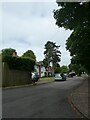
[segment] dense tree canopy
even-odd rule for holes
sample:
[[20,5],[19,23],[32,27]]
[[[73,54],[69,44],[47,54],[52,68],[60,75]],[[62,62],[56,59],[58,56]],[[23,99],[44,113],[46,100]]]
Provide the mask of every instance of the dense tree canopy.
[[79,63],[85,67],[90,74],[90,52],[89,54],[90,48],[90,34],[89,36],[90,32],[90,2],[57,2],[57,3],[60,8],[56,10],[54,10],[54,17],[56,20],[56,25],[58,25],[60,27],[64,27],[65,29],[69,29],[73,31],[69,38],[67,39],[66,44],[66,49],[69,50],[72,57],[75,56],[78,61],[78,63]]
[[79,75],[79,73],[81,73],[84,72],[82,73],[86,72],[86,68],[85,70],[84,66],[81,65],[78,61],[78,60],[77,56],[73,56],[71,60],[71,63],[69,65],[69,69],[70,71],[74,71],[75,73]]
[[60,60],[61,52],[58,50],[60,46],[57,46],[56,43],[50,42],[52,41],[47,41],[47,44],[46,42],[45,47],[44,56],[45,54],[44,64],[45,62],[47,66],[48,65],[49,66],[51,62],[53,66],[55,64],[57,64],[55,63],[60,62]]
[[33,51],[32,50],[28,50],[21,56],[23,57],[27,57],[33,59],[35,61],[36,61],[36,57]]

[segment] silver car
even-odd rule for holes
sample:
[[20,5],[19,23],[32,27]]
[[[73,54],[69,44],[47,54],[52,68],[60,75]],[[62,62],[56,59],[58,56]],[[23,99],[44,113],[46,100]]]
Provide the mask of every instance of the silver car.
[[54,81],[65,81],[66,80],[66,76],[63,74],[64,75],[60,75],[58,72],[56,75],[55,73]]

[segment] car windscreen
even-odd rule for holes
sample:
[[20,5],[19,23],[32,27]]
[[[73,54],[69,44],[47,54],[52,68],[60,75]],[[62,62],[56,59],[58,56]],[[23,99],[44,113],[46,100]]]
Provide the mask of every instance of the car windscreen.
[[61,77],[60,74],[55,74],[55,77]]

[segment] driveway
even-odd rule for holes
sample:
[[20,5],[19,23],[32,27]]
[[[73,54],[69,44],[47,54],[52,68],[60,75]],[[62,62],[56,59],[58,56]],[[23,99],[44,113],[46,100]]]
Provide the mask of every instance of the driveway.
[[38,85],[31,87],[26,87],[10,89],[3,90],[2,95],[2,114],[3,118],[81,118],[81,115],[80,115],[73,109],[68,101],[68,95],[75,89],[83,82],[83,78],[81,77],[73,77],[75,78],[70,78],[66,80],[68,81],[53,82],[46,84]]

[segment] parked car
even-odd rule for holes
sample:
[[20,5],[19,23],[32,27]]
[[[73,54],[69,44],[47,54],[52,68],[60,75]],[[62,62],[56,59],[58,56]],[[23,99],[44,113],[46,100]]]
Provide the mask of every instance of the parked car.
[[57,73],[56,75],[55,73],[54,80],[55,81],[65,81],[66,80],[66,76],[63,74]]
[[68,75],[68,77],[71,77],[76,76],[75,72],[70,72]]
[[67,79],[68,75],[69,74],[64,73],[64,74],[66,77]]
[[39,76],[37,73],[32,73],[32,82],[34,83],[38,81],[40,77]]

